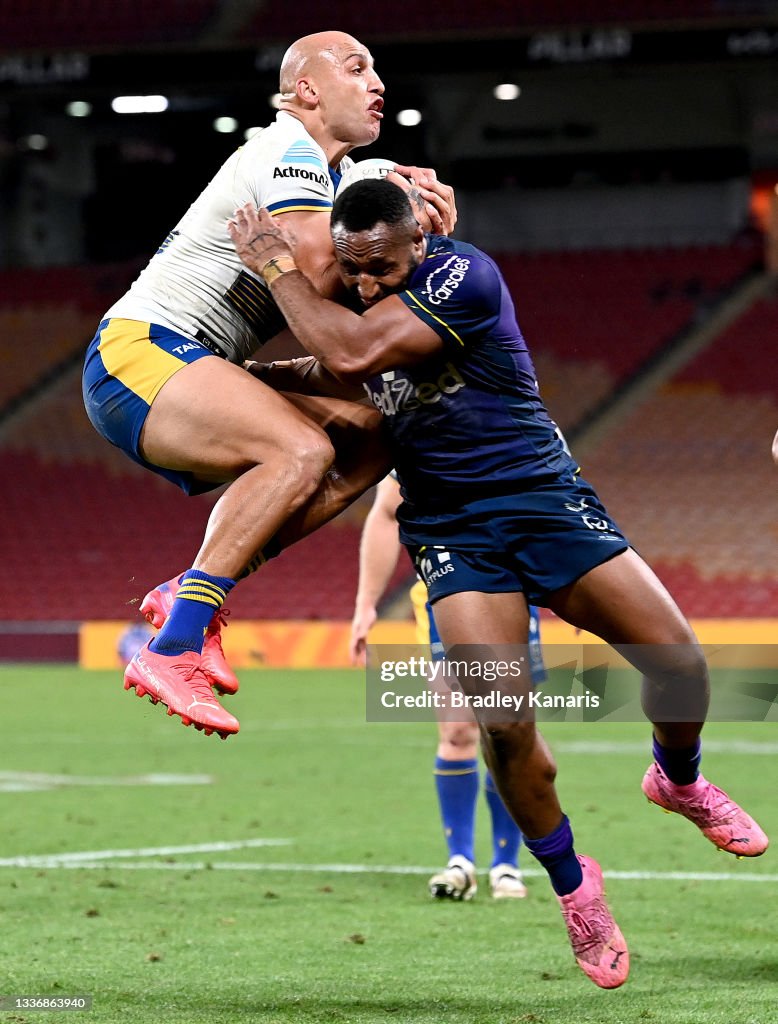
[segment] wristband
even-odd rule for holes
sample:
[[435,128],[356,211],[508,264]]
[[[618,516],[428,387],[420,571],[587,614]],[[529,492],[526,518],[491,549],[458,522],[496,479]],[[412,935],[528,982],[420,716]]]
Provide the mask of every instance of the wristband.
[[275,279],[288,272],[298,269],[291,255],[280,255],[269,260],[265,263],[260,272],[268,287],[270,286]]

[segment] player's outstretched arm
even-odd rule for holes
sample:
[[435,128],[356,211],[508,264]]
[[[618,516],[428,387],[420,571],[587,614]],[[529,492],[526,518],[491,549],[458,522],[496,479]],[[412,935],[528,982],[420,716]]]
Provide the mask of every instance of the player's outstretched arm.
[[360,543],[358,588],[351,627],[350,646],[350,656],[353,664],[364,665],[366,660],[366,647],[368,632],[377,619],[377,607],[387,588],[397,563],[401,548],[396,513],[401,500],[399,484],[391,475],[379,483],[374,501],[364,525]]
[[346,383],[358,383],[367,377],[400,366],[414,365],[441,351],[442,342],[436,332],[419,320],[397,296],[388,296],[360,315],[321,297],[297,266],[283,228],[263,209],[259,211],[251,204],[245,204],[228,223],[228,230],[240,258],[251,271],[264,277],[289,327],[306,350],[319,359],[330,372]]
[[360,386],[346,384],[337,379],[314,356],[305,356],[287,360],[278,360],[267,363],[250,360],[244,362],[244,369],[276,391],[337,398],[353,401],[358,401],[366,397],[364,391]]

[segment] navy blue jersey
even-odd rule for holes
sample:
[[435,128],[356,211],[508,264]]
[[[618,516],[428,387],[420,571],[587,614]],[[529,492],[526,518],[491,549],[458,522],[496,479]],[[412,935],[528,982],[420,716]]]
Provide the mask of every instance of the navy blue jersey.
[[372,402],[384,415],[405,500],[419,513],[449,510],[480,497],[511,494],[564,475],[569,478],[577,469],[539,395],[534,367],[516,319],[513,303],[503,277],[493,260],[474,246],[441,236],[428,236],[427,257],[413,273],[407,290],[398,294],[402,301],[443,339],[442,353],[409,369],[396,369],[370,378],[365,387]]

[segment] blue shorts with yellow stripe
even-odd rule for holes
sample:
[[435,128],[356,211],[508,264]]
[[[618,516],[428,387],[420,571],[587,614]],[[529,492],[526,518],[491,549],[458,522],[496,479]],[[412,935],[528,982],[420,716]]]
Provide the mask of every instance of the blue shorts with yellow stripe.
[[181,487],[188,494],[201,493],[216,486],[194,479],[192,474],[159,467],[145,460],[139,452],[140,435],[151,404],[163,385],[182,367],[199,359],[213,354],[207,347],[167,328],[146,322],[115,318],[100,322],[97,333],[87,349],[83,375],[83,394],[86,411],[95,429],[108,441],[125,452],[131,459]]

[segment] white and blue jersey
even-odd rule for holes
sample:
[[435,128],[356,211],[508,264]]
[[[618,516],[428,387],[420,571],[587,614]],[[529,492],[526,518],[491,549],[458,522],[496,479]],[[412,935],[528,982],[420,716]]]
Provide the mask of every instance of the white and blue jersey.
[[249,202],[266,209],[274,216],[297,211],[330,213],[340,175],[354,164],[347,156],[335,171],[328,166],[326,155],[297,118],[282,110],[271,125],[258,132],[226,161],[163,242],[128,292],[106,312],[105,319],[117,318],[154,324],[171,330],[239,364],[286,325],[265,281],[243,265],[227,231],[227,222],[237,208]]
[[153,466],[140,453],[140,437],[148,411],[163,385],[184,366],[202,358],[219,356],[239,364],[286,326],[266,282],[243,265],[227,232],[227,221],[237,208],[248,202],[267,208],[273,216],[296,212],[319,212],[329,217],[337,184],[354,162],[346,156],[337,169],[328,167],[326,155],[298,119],[281,110],[274,123],[256,134],[227,160],[166,238],[132,286],[106,313],[87,352],[82,383],[86,412],[98,432],[136,461],[192,493],[213,487],[192,479],[192,474]]
[[371,377],[364,386],[372,402],[383,413],[404,500],[397,513],[401,536],[427,585],[431,604],[450,593],[466,591],[523,591],[530,602],[542,605],[547,595],[629,546],[590,486],[578,476],[578,468],[540,397],[533,363],[518,325],[511,295],[495,262],[472,245],[441,236],[429,236],[426,256],[398,297],[443,340],[443,350],[431,360]]

